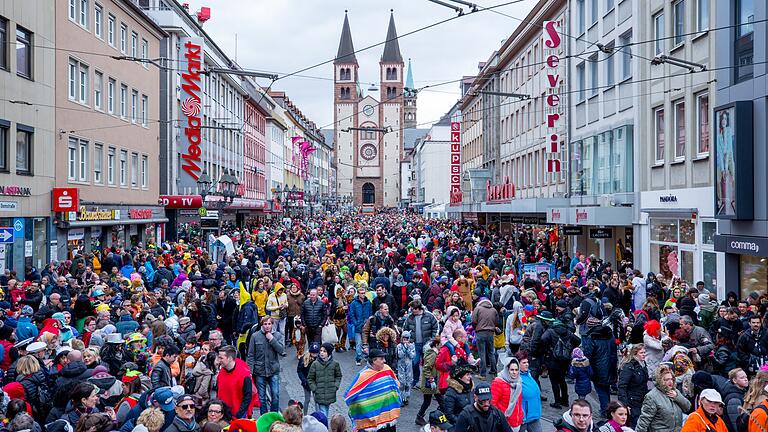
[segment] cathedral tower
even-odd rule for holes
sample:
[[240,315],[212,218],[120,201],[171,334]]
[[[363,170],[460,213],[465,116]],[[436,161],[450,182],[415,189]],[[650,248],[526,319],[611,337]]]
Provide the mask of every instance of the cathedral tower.
[[353,168],[354,164],[353,156],[357,143],[356,134],[342,131],[350,127],[355,127],[357,122],[357,111],[360,95],[358,83],[358,72],[359,66],[355,54],[347,12],[345,14],[340,41],[334,64],[334,151],[337,164],[337,195],[342,196],[353,194],[352,180],[354,176]]
[[417,93],[414,85],[411,62],[409,58],[404,93],[404,128],[417,128]]

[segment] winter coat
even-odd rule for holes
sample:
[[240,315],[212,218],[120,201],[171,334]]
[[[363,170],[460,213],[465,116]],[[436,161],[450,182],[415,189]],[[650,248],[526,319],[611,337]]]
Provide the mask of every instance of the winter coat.
[[166,428],[164,432],[200,432],[201,428],[193,418],[192,423],[187,423],[183,421],[177,416],[176,416],[170,426]]
[[397,365],[396,372],[398,380],[409,387],[413,380],[413,360],[416,356],[416,351],[415,344],[412,342],[407,345],[401,343],[396,346],[397,360]]
[[[365,322],[362,329],[362,333],[361,337],[363,344],[368,344],[370,348],[378,348],[377,333],[384,328],[395,329],[395,322],[391,315],[384,317],[382,316],[380,311],[378,311]],[[393,338],[393,345],[395,341]]]
[[619,374],[618,383],[618,399],[630,408],[630,412],[635,413],[640,413],[644,398],[648,391],[648,370],[636,360],[634,359],[625,364]]
[[581,359],[573,359],[569,369],[568,376],[575,381],[574,390],[578,396],[583,396],[590,394],[592,390],[591,377],[592,379],[593,372],[592,368],[587,358]]
[[308,380],[309,369],[314,361],[316,361],[317,357],[312,358],[307,351],[303,356],[298,359],[296,372],[300,380],[300,382],[303,388],[308,391],[311,391]]
[[[439,371],[438,388],[442,391],[447,389],[450,369],[453,366],[451,350],[449,346],[444,345],[440,349],[435,362],[435,368]],[[460,359],[468,360],[467,353],[462,347],[455,347],[454,350],[455,355]]]
[[[492,397],[491,402],[492,406],[496,407],[502,414],[505,414],[509,404],[512,391],[511,384],[501,377],[495,377],[491,383],[491,391]],[[507,418],[508,424],[512,427],[517,427],[521,425],[523,420],[522,397],[522,393],[520,393],[511,414]],[[522,386],[522,381],[518,385]]]
[[33,416],[38,423],[43,424],[49,411],[51,400],[51,396],[49,392],[45,374],[41,370],[32,374],[20,377],[19,382],[23,386],[26,400],[32,407],[33,411]]
[[612,367],[615,368],[615,364],[611,365],[611,350],[617,348],[613,339],[595,339],[593,338],[591,342],[591,352],[588,353],[586,349],[584,353],[590,360],[593,372],[593,383],[597,385],[609,386],[611,382],[610,376]]
[[198,360],[191,372],[192,376],[196,378],[195,383],[194,394],[199,396],[205,400],[210,397],[210,390],[212,387],[212,383],[214,372],[206,366],[204,362],[200,360]]
[[541,338],[541,345],[546,348],[546,364],[548,369],[556,371],[563,375],[568,371],[570,360],[561,360],[555,359],[553,351],[559,339],[570,346],[569,352],[575,347],[579,345],[581,341],[579,337],[574,334],[563,324],[556,320],[543,334]]
[[299,291],[298,293],[293,293],[289,291],[287,294],[288,307],[287,310],[287,315],[291,317],[298,316],[301,314],[301,307],[305,300],[305,295]]
[[327,305],[319,298],[313,303],[308,297],[302,305],[301,314],[302,323],[307,327],[312,328],[318,328],[322,326],[327,318]]
[[637,423],[636,432],[679,432],[682,427],[682,413],[690,411],[691,403],[678,390],[673,400],[661,389],[662,383],[656,382],[654,388],[644,397],[640,416]]
[[475,332],[485,331],[489,332],[493,332],[498,325],[499,320],[498,317],[498,312],[494,309],[490,300],[486,299],[482,299],[477,304],[472,313],[472,322]]
[[163,358],[153,366],[151,373],[151,385],[154,390],[160,387],[170,386],[174,386],[174,380],[172,374],[171,367]]
[[[384,352],[386,362],[395,372],[397,361],[397,354],[396,350],[397,342],[397,333],[391,327],[382,327],[377,331],[375,336],[376,342],[375,348],[377,348]],[[384,337],[385,334],[389,335],[389,339],[385,346]]]
[[337,392],[340,386],[342,376],[342,372],[339,363],[331,357],[325,362],[318,357],[309,367],[308,378],[309,387],[313,394],[317,404],[324,405],[330,405],[336,402],[337,398]]
[[466,385],[452,378],[448,378],[447,383],[448,386],[444,396],[444,402],[445,414],[449,423],[455,424],[458,417],[464,407],[472,404],[472,383]]
[[[577,432],[578,430],[573,425],[573,421],[570,410],[567,410],[562,416],[556,419],[553,423],[556,432]],[[594,428],[594,424],[590,424],[588,428],[587,427],[587,432],[591,432]]]
[[724,404],[723,420],[730,431],[736,431],[737,423],[737,418],[742,411],[741,408],[746,390],[747,389],[741,389],[735,385],[729,380],[722,390],[721,393]]
[[521,370],[520,374],[523,387],[522,388],[522,404],[524,416],[523,423],[530,423],[540,419],[542,414],[541,395],[541,391],[539,386],[529,372],[522,372]]
[[661,340],[651,336],[644,332],[643,341],[646,352],[646,357],[645,361],[647,370],[650,378],[652,378],[655,371],[658,367],[662,360],[664,352],[661,342]]
[[460,320],[455,322],[451,318],[445,320],[444,326],[441,333],[441,344],[445,345],[444,344],[448,342],[453,340],[453,332],[457,329],[463,328],[463,325]]
[[87,368],[84,362],[80,361],[76,361],[65,365],[59,372],[52,394],[53,398],[52,402],[53,406],[62,408],[66,407],[71,391],[75,384],[86,380],[92,375],[93,371]]
[[354,327],[355,333],[362,333],[363,324],[372,316],[372,303],[366,298],[362,301],[360,301],[359,297],[355,297],[350,304],[348,317],[349,321]]
[[522,349],[527,351],[531,359],[541,359],[546,353],[546,348],[542,343],[542,338],[546,328],[540,319],[534,319],[529,325],[524,333],[521,348]]
[[702,405],[699,408],[688,416],[680,432],[698,432],[702,431],[723,432],[728,432],[727,428],[723,419],[719,416],[715,416],[715,421],[714,423],[708,419]]
[[[427,345],[425,345],[423,351],[421,376],[420,379],[420,386],[421,390],[424,395],[432,395],[440,393],[437,387],[437,381],[439,377],[439,372],[434,365],[437,358],[437,352]],[[430,378],[435,381],[435,387],[433,390],[427,383]]]
[[279,362],[281,355],[285,348],[284,343],[284,336],[276,331],[272,332],[273,337],[271,341],[268,341],[263,331],[260,330],[253,333],[250,339],[247,355],[247,363],[252,374],[256,376],[267,377],[271,377],[279,373],[281,369]]
[[[427,344],[438,335],[439,327],[437,320],[431,312],[425,311],[421,315],[421,335],[420,335],[422,343]],[[411,341],[415,343],[417,339],[415,332],[416,330],[416,315],[410,312],[406,317],[402,330],[411,332]]]

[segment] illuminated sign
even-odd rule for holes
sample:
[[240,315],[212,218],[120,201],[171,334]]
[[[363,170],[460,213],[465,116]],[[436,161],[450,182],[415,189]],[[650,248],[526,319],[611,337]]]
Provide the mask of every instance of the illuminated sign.
[[547,127],[546,146],[548,156],[547,163],[547,173],[561,172],[561,162],[559,158],[559,152],[560,142],[562,138],[559,129],[564,119],[561,107],[561,86],[565,84],[559,69],[562,51],[562,38],[558,30],[563,24],[558,21],[544,21],[543,26],[543,47],[547,78],[546,87],[545,110]]
[[202,137],[201,129],[203,114],[203,107],[201,99],[200,75],[203,65],[204,54],[202,38],[180,38],[178,59],[185,59],[180,61],[181,77],[181,123],[184,131],[179,135],[181,155],[181,168],[187,175],[187,179],[179,173],[181,183],[185,185],[194,186],[201,172],[200,166]]
[[451,136],[450,145],[450,152],[450,204],[458,204],[462,202],[461,181],[461,126],[460,122],[451,122],[450,131]]

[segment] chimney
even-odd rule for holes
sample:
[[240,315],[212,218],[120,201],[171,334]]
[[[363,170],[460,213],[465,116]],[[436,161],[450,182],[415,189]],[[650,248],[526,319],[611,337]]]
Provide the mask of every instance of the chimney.
[[202,26],[205,22],[209,20],[211,16],[211,11],[209,7],[201,7],[200,11],[197,12],[197,17],[198,23]]

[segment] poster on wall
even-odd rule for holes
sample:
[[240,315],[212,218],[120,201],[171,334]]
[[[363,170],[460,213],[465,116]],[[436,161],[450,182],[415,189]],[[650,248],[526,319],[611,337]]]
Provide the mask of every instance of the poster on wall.
[[714,129],[715,143],[714,172],[715,217],[722,219],[749,220],[753,218],[754,197],[753,192],[754,179],[753,174],[753,110],[751,101],[740,101],[718,107],[714,111]]

